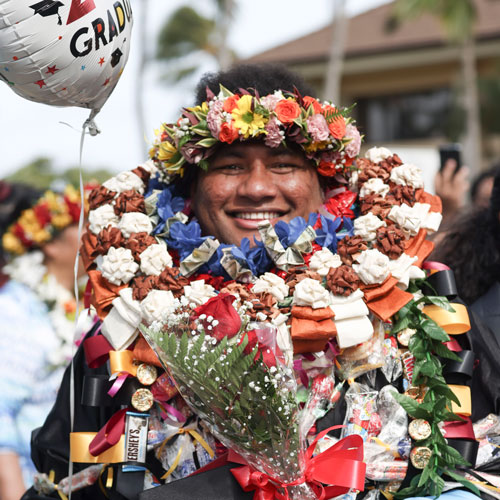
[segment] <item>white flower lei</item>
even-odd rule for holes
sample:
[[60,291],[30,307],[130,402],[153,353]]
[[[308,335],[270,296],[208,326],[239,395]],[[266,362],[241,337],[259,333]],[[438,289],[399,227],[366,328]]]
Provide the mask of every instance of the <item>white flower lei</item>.
[[[26,286],[47,306],[49,319],[60,344],[57,350],[51,354],[49,359],[50,363],[49,369],[55,369],[67,365],[73,354],[73,342],[79,339],[91,326],[93,322],[93,317],[89,315],[81,315],[75,331],[75,322],[71,315],[71,310],[76,309],[76,303],[73,294],[58,282],[54,275],[50,274],[43,262],[43,253],[37,249],[15,258],[2,270],[12,279]],[[67,313],[69,307],[72,309]]]

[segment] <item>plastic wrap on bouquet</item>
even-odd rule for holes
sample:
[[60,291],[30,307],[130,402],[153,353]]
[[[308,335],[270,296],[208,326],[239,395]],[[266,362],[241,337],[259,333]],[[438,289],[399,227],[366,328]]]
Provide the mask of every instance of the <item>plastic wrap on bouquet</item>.
[[146,338],[176,382],[180,392],[195,413],[201,417],[213,433],[223,444],[237,453],[255,470],[273,479],[279,487],[286,485],[291,499],[306,499],[315,498],[315,494],[304,480],[306,442],[299,432],[299,419],[300,409],[295,398],[297,389],[293,370],[284,363],[284,359],[276,345],[276,327],[266,323],[250,323],[240,328],[237,315],[233,318],[235,322],[233,329],[226,320],[230,315],[225,315],[226,322],[203,314],[196,318],[190,317],[179,318],[174,326],[171,322],[163,329],[141,327]]

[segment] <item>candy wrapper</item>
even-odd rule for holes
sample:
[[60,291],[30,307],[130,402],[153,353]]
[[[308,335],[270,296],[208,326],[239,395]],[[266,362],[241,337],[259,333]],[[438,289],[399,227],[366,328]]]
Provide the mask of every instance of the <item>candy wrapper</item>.
[[[279,494],[287,494],[291,500],[309,500],[321,495],[313,489],[323,489],[321,483],[334,484],[327,472],[328,467],[316,465],[315,470],[322,471],[320,478],[312,478],[306,471],[311,460],[318,460],[306,446],[305,436],[300,434],[300,408],[296,400],[297,387],[293,370],[287,366],[276,341],[277,329],[270,323],[245,323],[239,315],[232,295],[220,294],[192,313],[171,315],[166,324],[159,328],[140,327],[144,335],[178,386],[179,391],[193,411],[201,418],[212,434],[237,455],[236,459],[247,466],[239,469],[235,476],[246,491],[263,488]],[[354,441],[337,444],[348,455],[342,461],[348,461],[350,454],[362,461],[362,455],[357,451],[352,454],[353,445],[362,443]],[[351,485],[363,489],[362,477],[350,478],[343,491],[348,491]],[[264,475],[257,485],[252,483],[253,471]],[[207,310],[207,305],[215,306]]]
[[340,355],[336,357],[336,362],[338,370],[338,374],[345,380],[355,378],[373,370],[383,367],[385,362],[383,344],[385,335],[384,324],[378,320],[374,320],[374,333],[371,339],[354,347],[344,349]]

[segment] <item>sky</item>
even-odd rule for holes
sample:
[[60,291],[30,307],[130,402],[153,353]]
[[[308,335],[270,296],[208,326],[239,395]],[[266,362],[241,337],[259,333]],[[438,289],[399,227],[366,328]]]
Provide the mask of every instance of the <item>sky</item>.
[[[145,131],[138,130],[134,109],[134,93],[138,68],[139,40],[137,36],[138,21],[141,16],[141,0],[130,0],[136,25],[132,30],[129,59],[124,71],[115,89],[95,119],[101,133],[93,137],[85,136],[82,153],[82,167],[86,170],[106,168],[115,173],[133,168],[146,159],[148,145],[153,137],[153,130],[162,123],[175,120],[181,107],[192,104],[193,82],[171,86],[162,81],[162,76],[166,70],[155,63],[150,65],[144,75]],[[0,178],[3,178],[38,157],[43,156],[51,158],[56,168],[62,170],[79,164],[81,127],[89,112],[83,108],[50,106],[30,101],[16,94],[0,80]],[[319,29],[327,24],[333,13],[333,0],[236,0],[236,15],[229,32],[229,42],[242,59]],[[209,4],[206,0],[149,0],[147,14],[147,46],[152,55],[159,30],[171,12],[183,4],[206,9]],[[347,15],[354,15],[385,3],[391,0],[347,0]],[[207,70],[216,69],[206,62],[203,68]]]

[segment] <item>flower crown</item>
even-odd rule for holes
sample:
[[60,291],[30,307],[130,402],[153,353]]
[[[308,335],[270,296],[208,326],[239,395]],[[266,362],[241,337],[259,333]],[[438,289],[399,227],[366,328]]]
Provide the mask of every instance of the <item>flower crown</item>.
[[246,90],[240,88],[240,93],[234,94],[221,85],[219,94],[215,95],[207,88],[208,100],[197,106],[184,109],[181,116],[175,124],[164,124],[156,132],[156,138],[150,152],[150,157],[158,162],[169,176],[183,176],[186,164],[195,164],[204,169],[208,168],[208,158],[214,153],[217,143],[231,144],[236,141],[263,139],[266,146],[273,148],[294,144],[298,145],[304,152],[307,158],[314,162],[320,175],[328,177],[334,176],[338,171],[350,166],[359,153],[361,137],[351,118],[347,116],[351,108],[339,109],[329,102],[322,103],[310,96],[302,97],[296,89],[292,92],[279,90],[262,97],[252,95]]
[[[30,249],[39,247],[50,241],[56,234],[71,224],[79,222],[81,207],[80,193],[72,186],[68,184],[62,194],[48,190],[32,207],[23,211],[18,219],[8,229],[2,237],[2,247],[8,253],[14,255],[21,255]],[[85,189],[86,198],[93,185]],[[85,212],[89,211],[86,205]],[[87,199],[84,204],[87,205]]]

